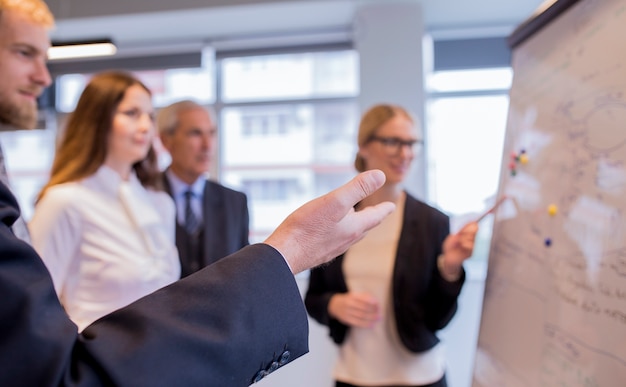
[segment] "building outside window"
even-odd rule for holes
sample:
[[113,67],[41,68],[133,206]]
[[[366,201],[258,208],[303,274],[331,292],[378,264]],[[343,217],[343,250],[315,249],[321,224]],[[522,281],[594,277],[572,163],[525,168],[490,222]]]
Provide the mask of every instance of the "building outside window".
[[[44,183],[48,180],[50,167],[53,159],[57,132],[54,117],[46,117],[35,130],[23,130],[8,132],[0,132],[0,142],[2,146],[7,170],[11,188],[19,202],[22,215],[26,220],[31,219],[36,198]],[[42,113],[44,117],[48,115],[47,111]]]
[[353,158],[356,150],[354,145],[359,114],[356,98],[358,94],[358,58],[355,50],[343,50],[229,57],[225,55],[217,61],[220,77],[218,81],[218,109],[220,116],[221,155],[220,160],[220,180],[223,184],[248,193],[251,216],[251,242],[262,241],[291,212],[305,202],[344,183],[354,175]]

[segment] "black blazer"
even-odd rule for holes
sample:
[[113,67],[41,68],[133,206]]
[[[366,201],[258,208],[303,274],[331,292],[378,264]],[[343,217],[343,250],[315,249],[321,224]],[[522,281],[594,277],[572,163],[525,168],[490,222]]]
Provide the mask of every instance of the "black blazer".
[[[176,223],[176,243],[181,263],[181,276],[183,277],[226,256],[235,252],[249,244],[249,213],[247,203],[247,197],[244,193],[230,189],[217,183],[207,180],[204,188],[202,201],[203,205],[203,230],[200,248],[203,252],[202,261],[199,266],[190,255],[187,239],[188,235],[184,227]],[[172,196],[172,192],[167,176],[163,172],[162,177],[165,190]]]
[[[393,273],[392,297],[397,330],[402,343],[408,350],[416,353],[428,350],[438,343],[436,331],[446,326],[455,314],[457,307],[457,299],[465,279],[465,272],[456,283],[447,282],[440,274],[437,265],[437,258],[442,252],[442,244],[449,232],[449,218],[444,214],[407,194],[402,226]],[[337,344],[342,344],[350,328],[328,315],[328,304],[332,295],[348,291],[342,268],[343,254],[328,265],[313,269],[310,274],[309,286],[305,298],[305,303],[308,313],[320,323],[329,326],[330,335]]]
[[39,256],[29,245],[14,236],[9,228],[19,215],[17,202],[6,186],[0,183],[0,332],[1,386],[231,386],[246,386],[308,351],[308,323],[298,286],[283,257],[273,248],[264,244],[252,245],[186,278],[166,287],[96,321],[80,334],[62,309],[55,292],[51,278]]

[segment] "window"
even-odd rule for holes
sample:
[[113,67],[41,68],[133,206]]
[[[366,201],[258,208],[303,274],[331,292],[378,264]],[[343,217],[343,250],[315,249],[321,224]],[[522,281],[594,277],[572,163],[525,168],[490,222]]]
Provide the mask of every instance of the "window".
[[50,167],[54,156],[54,149],[56,133],[56,128],[53,123],[54,117],[45,119],[45,125],[35,130],[23,130],[0,133],[0,140],[4,153],[5,161],[11,188],[19,202],[22,214],[25,220],[29,220],[32,216],[35,200],[43,185],[48,180]]
[[[444,71],[435,72],[427,80],[429,95],[426,108],[427,120],[426,130],[428,195],[429,201],[451,215],[453,227],[457,227],[473,219],[473,215],[486,210],[493,203],[497,192],[508,108],[508,91],[512,77],[511,68],[495,68],[491,69]],[[489,217],[482,221],[472,261],[479,262],[484,271],[489,248],[493,218]]]
[[277,202],[285,201],[298,194],[302,187],[297,179],[260,179],[256,180],[250,179],[246,179],[241,182],[245,190],[258,201]]
[[[203,68],[179,69],[171,69],[140,71],[133,72],[151,91],[153,95],[153,102],[155,107],[161,107],[184,98],[192,99],[202,104],[212,104],[215,100],[214,74],[209,68]],[[57,77],[56,82],[57,86],[56,105],[57,112],[68,113],[73,111],[80,96],[93,74],[66,74]]]
[[221,74],[217,96],[220,116],[221,161],[220,170],[222,183],[248,193],[251,216],[251,241],[262,240],[291,212],[305,202],[344,183],[354,175],[353,161],[356,150],[355,140],[359,114],[356,98],[358,94],[358,57],[354,50],[329,51],[250,56],[224,57],[216,62]]
[[223,90],[222,99],[225,103],[238,102],[265,101],[283,99],[321,98],[354,96],[358,91],[358,72],[356,52],[351,50],[285,54],[225,58],[221,60]]

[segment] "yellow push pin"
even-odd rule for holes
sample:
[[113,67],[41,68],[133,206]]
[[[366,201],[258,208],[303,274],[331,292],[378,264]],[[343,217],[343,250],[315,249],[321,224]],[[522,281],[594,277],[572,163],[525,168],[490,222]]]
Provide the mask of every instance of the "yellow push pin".
[[548,206],[548,212],[550,216],[555,216],[558,210],[557,206],[553,204],[552,204]]
[[519,162],[522,164],[527,164],[528,162],[528,156],[525,154],[521,154],[519,157]]

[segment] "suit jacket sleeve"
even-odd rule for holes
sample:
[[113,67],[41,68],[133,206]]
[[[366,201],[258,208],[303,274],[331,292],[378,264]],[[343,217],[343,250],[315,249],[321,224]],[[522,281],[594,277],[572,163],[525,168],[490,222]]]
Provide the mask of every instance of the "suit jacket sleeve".
[[308,328],[306,315],[295,280],[282,256],[268,245],[259,244],[250,246],[180,281],[158,291],[93,323],[80,334],[64,312],[56,296],[51,279],[42,261],[30,246],[14,237],[9,227],[19,215],[17,203],[6,187],[0,183],[0,290],[3,300],[0,305],[0,356],[5,362],[0,371],[0,385],[46,386],[50,385],[189,386],[246,386],[308,351]]

